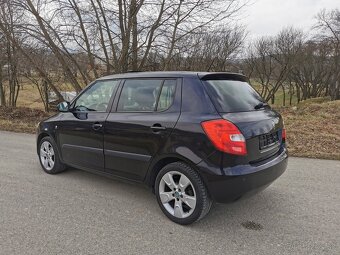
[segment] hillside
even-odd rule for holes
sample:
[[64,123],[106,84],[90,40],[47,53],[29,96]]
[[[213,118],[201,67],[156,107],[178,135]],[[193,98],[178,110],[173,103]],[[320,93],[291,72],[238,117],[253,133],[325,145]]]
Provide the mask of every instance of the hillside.
[[291,155],[303,157],[308,157],[340,160],[340,101],[325,101],[322,99],[313,99],[301,103],[296,107],[289,107],[276,109],[282,114],[284,118],[287,131],[288,146],[290,154]]

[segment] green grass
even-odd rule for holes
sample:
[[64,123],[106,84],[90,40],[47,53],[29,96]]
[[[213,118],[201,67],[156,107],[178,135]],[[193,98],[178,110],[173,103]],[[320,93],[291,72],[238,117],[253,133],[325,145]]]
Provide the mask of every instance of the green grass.
[[[284,96],[284,94],[282,90],[279,90],[275,95],[275,101],[273,105],[274,107],[283,106]],[[290,104],[290,96],[286,90],[285,106],[289,106]],[[295,95],[293,95],[292,100],[292,106],[297,104],[297,96]]]
[[[284,93],[283,93],[282,89],[279,89],[275,94],[275,99],[274,104],[271,104],[271,102],[267,102],[270,104],[274,107],[279,107],[283,106]],[[252,79],[251,84],[256,91],[260,94],[262,87],[259,83],[253,80]],[[285,106],[289,106],[290,104],[290,99],[289,90],[290,89],[286,88],[285,95]],[[292,98],[292,106],[297,104],[297,97],[295,93]]]

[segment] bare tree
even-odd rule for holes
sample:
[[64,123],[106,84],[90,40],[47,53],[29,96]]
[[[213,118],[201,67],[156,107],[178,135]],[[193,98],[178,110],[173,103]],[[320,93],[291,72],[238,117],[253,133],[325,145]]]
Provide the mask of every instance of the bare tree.
[[91,78],[88,72],[84,73],[81,67],[70,52],[70,48],[77,52],[86,52],[89,65],[94,78],[98,77],[97,64],[105,64],[107,73],[114,72],[124,72],[128,70],[142,70],[149,56],[155,49],[164,56],[163,69],[168,69],[172,57],[178,53],[181,42],[198,31],[209,28],[223,22],[237,13],[245,4],[246,0],[232,0],[224,1],[202,0],[186,1],[178,0],[174,1],[158,0],[120,0],[116,2],[95,0],[84,1],[76,0],[60,0],[56,1],[46,0],[27,0],[23,1],[13,0],[15,4],[21,7],[28,15],[28,22],[25,26],[28,33],[34,38],[49,47],[59,62],[70,82],[76,90],[80,89],[79,82],[71,71],[71,66],[75,67],[85,83]]
[[[1,96],[1,103],[8,106],[15,107],[20,87],[18,77],[18,62],[20,57],[18,53],[16,52],[15,47],[11,41],[6,38],[6,33],[14,35],[14,26],[16,19],[20,19],[21,13],[18,13],[11,4],[7,1],[1,1],[0,4],[0,31],[2,32],[4,52],[3,56],[5,57],[6,65],[1,67],[1,86],[0,90]],[[3,74],[3,68],[5,71],[9,89],[7,102],[6,103],[5,92],[2,82],[4,77]]]
[[245,6],[245,2],[232,0],[224,1],[199,0],[195,1],[184,1],[180,0],[174,2],[171,12],[170,22],[164,31],[166,45],[165,50],[166,57],[164,63],[164,70],[168,70],[171,59],[180,50],[177,46],[181,39],[185,41],[187,36],[192,36],[193,34],[200,33],[203,31],[208,29],[212,30],[212,27],[216,26],[222,22],[226,22],[227,19],[232,17],[236,14]]
[[6,63],[5,52],[5,46],[6,38],[2,32],[0,32],[0,106],[5,106],[6,104],[5,97],[5,93],[3,83],[3,70]]
[[332,70],[333,74],[331,78],[330,83],[329,93],[332,100],[340,99],[340,9],[335,9],[330,11],[322,10],[317,16],[317,23],[313,28],[319,31],[317,38],[317,40],[322,40],[324,44],[328,44],[332,46],[332,51],[330,57],[332,60]]
[[301,50],[303,46],[304,40],[304,35],[302,31],[293,28],[292,26],[288,28],[284,29],[276,36],[275,41],[275,53],[273,57],[279,65],[281,70],[280,75],[274,78],[278,80],[281,80],[280,84],[283,94],[283,107],[286,103],[286,90],[289,86],[290,101],[290,105],[292,101],[293,91],[293,85],[290,78],[293,69],[296,65],[297,57],[298,54]]
[[[26,10],[30,12],[35,18],[37,22],[39,28],[41,32],[51,49],[55,56],[58,60],[60,62],[61,66],[65,73],[65,76],[69,79],[70,83],[74,86],[75,90],[79,92],[82,89],[78,81],[75,76],[72,72],[63,55],[63,53],[54,40],[55,39],[60,42],[62,42],[61,41],[58,34],[57,34],[53,31],[49,31],[49,27],[51,30],[51,26],[48,23],[40,14],[38,10],[39,6],[38,4],[38,8],[33,4],[32,0],[26,0],[27,7]],[[51,35],[51,33],[53,33],[55,37],[54,39]],[[38,3],[40,2],[39,0]]]
[[260,85],[259,91],[266,101],[271,100],[272,105],[275,101],[275,95],[281,87],[283,94],[283,105],[285,105],[286,97],[286,89],[289,88],[290,95],[293,91],[293,83],[291,79],[292,71],[296,66],[297,56],[301,49],[303,44],[303,33],[300,31],[293,28],[285,28],[277,36],[271,37],[264,37],[254,42],[251,46],[248,54],[248,58],[246,58],[245,63],[248,76],[253,78],[256,83]]
[[243,48],[246,33],[243,27],[235,26],[231,27],[224,27],[216,28],[208,33],[202,31],[187,38],[187,40],[182,40],[180,44],[178,44],[178,53],[168,65],[168,70],[190,70],[213,71],[226,71],[232,68],[233,61]]
[[[273,96],[279,87],[281,80],[277,80],[273,77],[278,74],[280,71],[279,67],[273,57],[275,53],[275,42],[273,38],[263,37],[251,44],[246,62],[248,66],[247,70],[251,70],[252,77],[248,72],[248,76],[254,78],[252,79],[262,87],[258,88],[259,92],[264,99],[268,101],[268,100],[272,99],[272,103],[275,100]],[[282,77],[281,72],[279,75]]]
[[328,95],[327,88],[332,74],[331,69],[331,65],[329,61],[329,55],[330,51],[328,47],[322,43],[311,41],[307,41],[296,55],[296,60],[293,67],[291,71],[290,77],[294,83],[296,87],[298,101],[306,99],[316,97]]
[[[161,0],[120,0],[116,1],[104,0],[0,0],[3,6],[10,8],[16,8],[16,15],[20,13],[23,16],[12,24],[13,32],[9,28],[10,23],[4,11],[1,15],[0,29],[8,42],[12,45],[14,54],[18,52],[27,61],[22,61],[34,67],[34,72],[24,74],[35,84],[47,84],[49,88],[61,97],[54,75],[62,73],[66,82],[79,92],[84,85],[103,74],[123,72],[130,70],[169,70],[178,67],[190,69],[196,68],[210,70],[223,70],[228,68],[230,57],[240,49],[245,34],[243,29],[232,26],[226,22],[239,13],[248,0],[197,0],[189,1],[177,0],[173,1]],[[49,52],[56,60],[53,71],[45,67],[43,61],[37,57],[42,51]],[[200,64],[190,65],[198,59],[202,59]],[[200,48],[209,49],[206,54]],[[193,43],[189,48],[187,43]],[[15,55],[14,60],[18,59]]]
[[[1,0],[0,19],[0,30],[3,36],[4,40],[11,48],[16,54],[13,58],[16,62],[16,64],[11,66],[16,67],[19,60],[17,56],[22,56],[21,63],[25,58],[27,65],[34,67],[41,77],[45,77],[45,78],[52,90],[56,93],[57,97],[62,98],[62,97],[58,90],[54,85],[52,81],[48,78],[48,74],[44,70],[40,60],[32,58],[32,47],[26,49],[24,41],[26,40],[28,45],[32,46],[34,42],[31,37],[23,36],[25,34],[22,29],[21,23],[18,18],[15,23],[13,23],[9,23],[7,13],[8,10],[7,7],[10,6],[18,7],[11,2],[6,0]],[[15,104],[19,91],[18,77],[15,76],[16,72],[12,72],[12,78],[16,77],[17,89],[14,97],[15,101],[12,100]],[[11,65],[12,64],[7,64],[7,70]],[[20,16],[20,20],[22,20],[24,16]],[[17,9],[16,12],[20,12]],[[12,26],[8,26],[12,24]]]

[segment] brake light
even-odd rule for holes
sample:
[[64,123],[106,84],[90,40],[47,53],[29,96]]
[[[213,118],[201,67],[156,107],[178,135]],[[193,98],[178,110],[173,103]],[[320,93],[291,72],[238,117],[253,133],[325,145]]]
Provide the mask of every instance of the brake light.
[[232,123],[226,120],[222,119],[214,120],[206,121],[201,123],[203,129],[207,135],[210,140],[218,150],[228,153],[238,155],[247,155],[246,143],[245,138],[237,127]]
[[286,142],[286,130],[284,127],[282,130],[282,142]]

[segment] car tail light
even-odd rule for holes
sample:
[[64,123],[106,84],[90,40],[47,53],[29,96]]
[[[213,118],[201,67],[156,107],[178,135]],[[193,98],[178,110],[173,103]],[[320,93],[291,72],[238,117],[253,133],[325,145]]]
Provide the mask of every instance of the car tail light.
[[245,138],[237,127],[232,123],[226,120],[222,119],[218,119],[214,120],[206,121],[201,123],[203,129],[211,141],[218,150],[231,154],[240,155],[247,155],[246,143]]
[[286,130],[284,127],[282,130],[282,142],[286,142]]

